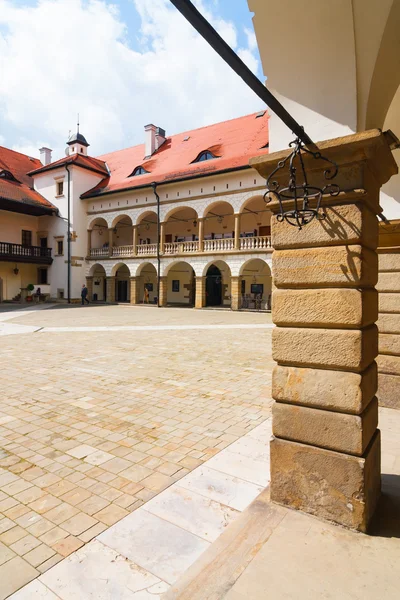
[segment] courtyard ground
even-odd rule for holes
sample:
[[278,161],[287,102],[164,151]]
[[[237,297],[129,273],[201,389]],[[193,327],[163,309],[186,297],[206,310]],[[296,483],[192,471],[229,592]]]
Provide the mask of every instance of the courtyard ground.
[[[0,313],[1,348],[0,449],[0,599],[5,598],[171,486],[242,438],[245,449],[257,442],[267,446],[268,436],[260,433],[248,438],[270,415],[270,385],[272,362],[270,351],[271,324],[267,314],[127,306],[55,307]],[[26,597],[44,597],[39,590],[35,596],[31,590]],[[229,475],[229,466],[216,467]],[[224,518],[228,524],[230,511],[225,511]]]

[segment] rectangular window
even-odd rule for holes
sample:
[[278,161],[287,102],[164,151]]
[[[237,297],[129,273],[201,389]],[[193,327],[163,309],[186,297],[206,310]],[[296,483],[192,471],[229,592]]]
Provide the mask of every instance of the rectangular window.
[[179,292],[180,288],[180,284],[179,280],[172,280],[172,292]]
[[42,269],[38,269],[38,274],[39,284],[46,284],[48,283],[47,279],[47,275],[48,271],[46,268],[40,268]]
[[57,241],[57,254],[59,255],[63,255],[63,240],[59,240],[61,241]]
[[60,181],[56,183],[57,192],[57,196],[62,196],[64,192],[63,191],[64,182],[62,181]]
[[27,230],[22,230],[22,245],[25,246],[32,246],[32,232]]

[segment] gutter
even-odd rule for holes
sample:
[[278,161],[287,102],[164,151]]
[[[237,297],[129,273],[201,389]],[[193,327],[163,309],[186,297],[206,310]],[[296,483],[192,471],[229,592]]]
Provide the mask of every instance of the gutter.
[[65,164],[65,168],[68,174],[68,179],[67,190],[68,188],[67,197],[67,207],[68,205],[67,214],[67,273],[67,292],[68,304],[72,303],[71,302],[71,237],[70,228],[71,224],[70,219],[70,172],[68,168],[68,164]]
[[153,182],[151,185],[153,192],[156,197],[157,203],[157,305],[160,309],[160,198],[157,192],[157,182]]

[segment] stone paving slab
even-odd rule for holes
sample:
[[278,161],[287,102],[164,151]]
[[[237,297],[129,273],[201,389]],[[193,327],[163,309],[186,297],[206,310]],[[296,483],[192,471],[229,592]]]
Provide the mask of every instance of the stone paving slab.
[[[270,340],[271,330],[260,325],[268,325],[269,315],[209,312],[211,321],[224,326],[213,333],[208,329],[144,331],[67,332],[58,334],[34,333],[10,336],[0,350],[1,363],[8,366],[0,374],[2,393],[0,401],[0,543],[11,553],[4,564],[17,560],[26,568],[27,581],[15,582],[13,591],[75,551],[205,462],[264,421],[270,415]],[[42,327],[54,322],[54,316],[74,326],[76,313],[85,315],[90,323],[94,312],[101,323],[113,323],[143,320],[145,316],[156,314],[158,324],[179,318],[181,325],[205,325],[203,316],[193,323],[193,316],[199,312],[174,309],[158,309],[111,307],[56,309],[19,312],[18,321],[41,319]]]
[[[160,600],[174,582],[197,560],[240,514],[239,510],[230,509],[226,503],[232,498],[233,486],[237,487],[234,497],[240,496],[242,487],[246,482],[236,477],[227,490],[219,485],[219,501],[212,500],[207,492],[203,494],[192,490],[192,476],[201,475],[203,467],[199,467],[179,481],[99,536],[94,540],[40,577],[39,582],[62,600],[88,600],[95,598],[110,600],[133,598],[140,600]],[[262,464],[264,470],[269,471],[269,457],[266,451],[271,435],[271,419],[269,418],[244,437],[259,455],[263,455]],[[13,596],[13,600],[31,588],[32,599],[40,598],[44,590],[31,584]],[[243,509],[259,495],[259,489],[254,486],[252,496],[247,489],[247,504],[242,500]],[[238,452],[246,451],[246,443]],[[223,449],[221,456],[230,451]]]

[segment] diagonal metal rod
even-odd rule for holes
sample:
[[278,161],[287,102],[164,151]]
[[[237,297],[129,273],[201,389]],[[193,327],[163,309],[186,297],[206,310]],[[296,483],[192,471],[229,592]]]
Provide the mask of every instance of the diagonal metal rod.
[[169,0],[196,30],[210,45],[219,55],[235,72],[258,96],[285,124],[306,146],[314,143],[304,130],[267,88],[252,72],[209,23],[194,6],[190,0]]

